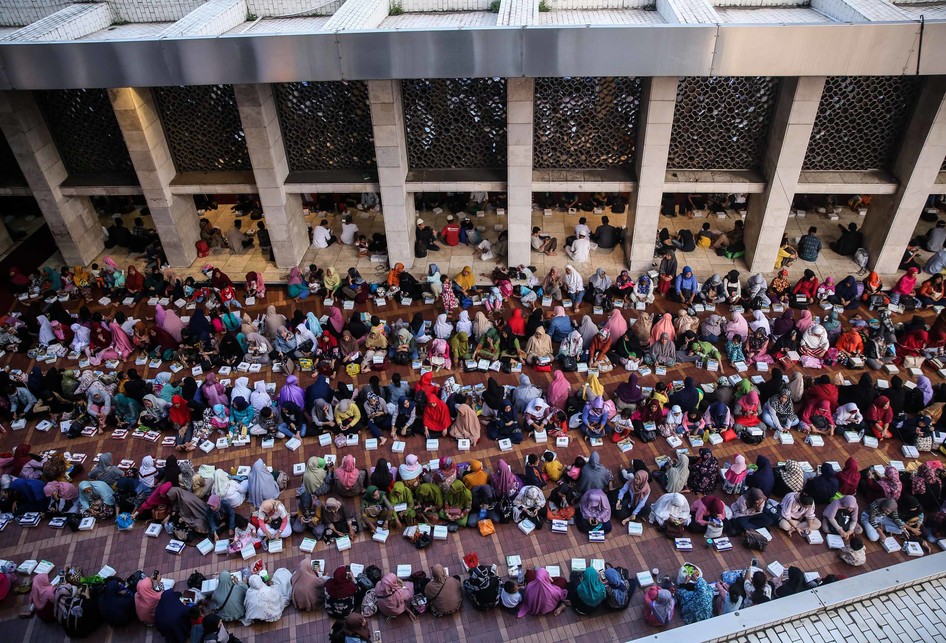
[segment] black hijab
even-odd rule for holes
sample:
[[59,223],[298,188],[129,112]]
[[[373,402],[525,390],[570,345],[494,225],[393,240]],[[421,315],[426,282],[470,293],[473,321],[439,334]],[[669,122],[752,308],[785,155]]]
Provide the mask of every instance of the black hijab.
[[758,386],[760,401],[763,404],[774,395],[778,393],[785,384],[783,378],[783,373],[781,369],[777,368],[773,368],[771,372],[770,378]]
[[383,458],[379,458],[373,471],[370,476],[370,483],[386,493],[390,490],[394,482],[390,470],[387,460]]
[[526,324],[525,336],[529,338],[533,336],[537,328],[544,325],[544,315],[541,308],[535,308],[530,315]]
[[684,388],[670,396],[668,406],[679,405],[682,411],[686,413],[696,408],[699,403],[699,393],[696,389],[694,379],[688,376],[684,381]]
[[757,488],[767,497],[772,494],[775,479],[773,470],[770,461],[764,455],[759,455],[756,460],[757,470],[749,473],[746,479],[747,486],[751,488]]
[[487,388],[483,395],[483,400],[490,408],[497,412],[503,408],[505,395],[504,388],[497,383],[491,376],[487,382]]

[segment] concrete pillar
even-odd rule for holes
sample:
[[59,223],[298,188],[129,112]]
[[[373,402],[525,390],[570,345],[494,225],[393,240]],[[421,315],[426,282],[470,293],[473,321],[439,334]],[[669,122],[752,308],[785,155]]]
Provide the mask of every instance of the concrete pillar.
[[14,242],[5,224],[0,220],[0,254],[6,253],[14,244]]
[[532,200],[533,146],[534,92],[534,78],[507,78],[507,196],[508,200],[507,209],[508,248],[507,265],[530,265],[531,253]]
[[415,262],[413,248],[416,230],[414,196],[406,190],[408,163],[405,126],[400,82],[395,80],[368,81],[369,99],[376,152],[383,216],[388,247],[389,264],[393,265],[399,262],[410,268]]
[[627,232],[625,240],[625,251],[629,269],[634,272],[644,271],[651,267],[659,219],[659,214],[664,185],[678,81],[677,77],[654,77],[645,81],[642,94],[639,135],[635,156],[635,166],[638,183],[637,190],[631,192],[627,212]]
[[764,193],[750,195],[745,226],[746,263],[752,273],[772,271],[797,187],[800,174],[826,79],[825,77],[801,77],[797,78],[784,78],[762,162],[762,171],[767,183]]
[[170,185],[176,172],[152,93],[149,88],[116,88],[109,90],[109,96],[157,232],[170,265],[176,267],[189,267],[197,258],[195,243],[199,240],[198,216],[193,198],[188,195],[172,195]]
[[912,236],[926,200],[932,192],[946,154],[946,76],[928,76],[925,81],[911,120],[901,141],[901,146],[891,171],[900,183],[895,194],[875,196],[866,216],[863,228],[866,247],[870,254],[870,267],[880,274],[892,274],[896,272],[907,243]]
[[104,232],[96,214],[87,197],[69,197],[63,195],[60,186],[67,176],[67,172],[49,130],[31,93],[23,91],[5,91],[0,94],[0,126],[53,235],[66,263],[70,265],[88,265],[104,249]]
[[298,266],[310,243],[306,224],[302,211],[301,195],[286,193],[285,181],[289,171],[288,162],[279,125],[275,100],[270,86],[266,84],[233,85],[259,196],[271,240],[277,267],[284,268]]

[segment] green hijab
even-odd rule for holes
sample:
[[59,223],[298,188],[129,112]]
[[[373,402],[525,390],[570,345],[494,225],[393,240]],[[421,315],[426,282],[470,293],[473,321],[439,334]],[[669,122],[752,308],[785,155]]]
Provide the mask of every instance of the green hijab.
[[472,504],[472,492],[459,480],[455,480],[450,486],[446,492],[445,497],[445,504],[452,507],[463,508],[470,508]]
[[313,456],[308,459],[305,471],[303,475],[303,486],[308,493],[313,494],[323,485],[327,472],[325,468],[326,464],[324,459],[316,456]]
[[443,506],[443,495],[439,486],[432,483],[422,483],[417,489],[415,493],[418,505],[429,506]]
[[581,580],[576,589],[577,594],[581,601],[590,607],[596,607],[606,598],[606,587],[601,581],[597,570],[591,567],[587,567],[584,572]]
[[247,589],[246,585],[234,582],[233,577],[229,571],[220,571],[217,587],[210,598],[210,606],[214,609],[214,613],[223,621],[227,622],[240,620],[244,617],[245,597]]
[[409,508],[413,507],[414,503],[413,495],[403,482],[399,481],[393,485],[392,490],[389,495],[389,500],[392,505],[407,504]]
[[[387,504],[386,494],[373,484],[367,488],[363,494],[362,509],[364,509],[370,506]],[[379,492],[379,497],[377,500],[373,499],[374,492]]]

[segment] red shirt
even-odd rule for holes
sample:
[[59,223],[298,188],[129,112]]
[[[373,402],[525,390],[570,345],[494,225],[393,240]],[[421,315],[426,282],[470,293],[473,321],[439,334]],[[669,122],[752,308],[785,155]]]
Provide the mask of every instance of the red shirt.
[[459,245],[460,226],[454,222],[452,223],[448,223],[441,231],[441,236],[446,244],[450,246],[455,246]]

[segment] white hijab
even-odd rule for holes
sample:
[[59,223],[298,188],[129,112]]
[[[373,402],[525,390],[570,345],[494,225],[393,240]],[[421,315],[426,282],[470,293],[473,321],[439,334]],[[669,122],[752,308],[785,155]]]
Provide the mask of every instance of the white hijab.
[[39,334],[39,342],[44,346],[46,346],[57,341],[57,339],[53,331],[50,320],[44,315],[40,315],[36,318],[40,325]]
[[680,521],[688,522],[690,515],[690,509],[689,504],[684,496],[679,493],[667,493],[660,497],[652,506],[650,521],[662,525],[669,519],[674,519]]
[[80,352],[90,345],[90,331],[87,327],[77,323],[73,323],[70,327],[74,334],[74,337],[71,343],[71,346],[74,351]]
[[250,577],[245,597],[245,615],[243,621],[247,625],[254,621],[275,622],[280,618],[291,597],[291,573],[283,567],[273,573],[272,585],[266,585],[260,576],[255,574]]
[[565,266],[565,271],[563,275],[564,282],[568,291],[571,292],[578,292],[584,289],[584,282],[582,277],[571,264]]
[[235,384],[232,390],[230,399],[232,403],[236,398],[241,397],[249,403],[251,399],[251,392],[248,386],[249,381],[248,377],[240,377],[236,379]]
[[802,346],[814,351],[823,351],[829,349],[829,341],[824,327],[817,323],[806,330],[801,340]]
[[767,335],[771,335],[771,330],[769,321],[761,310],[755,310],[753,313],[754,320],[749,323],[750,330],[754,331],[761,327],[765,329]]
[[266,390],[266,384],[262,381],[257,381],[254,387],[254,390],[247,401],[251,404],[255,411],[259,411],[266,407],[271,405],[272,401],[271,397]]
[[447,321],[447,315],[442,313],[437,318],[433,326],[433,333],[436,338],[445,340],[449,339],[453,331],[453,325]]
[[469,336],[472,336],[472,330],[473,326],[469,316],[469,312],[466,310],[462,310],[459,315],[459,318],[456,324],[456,329],[457,333],[464,332]]

